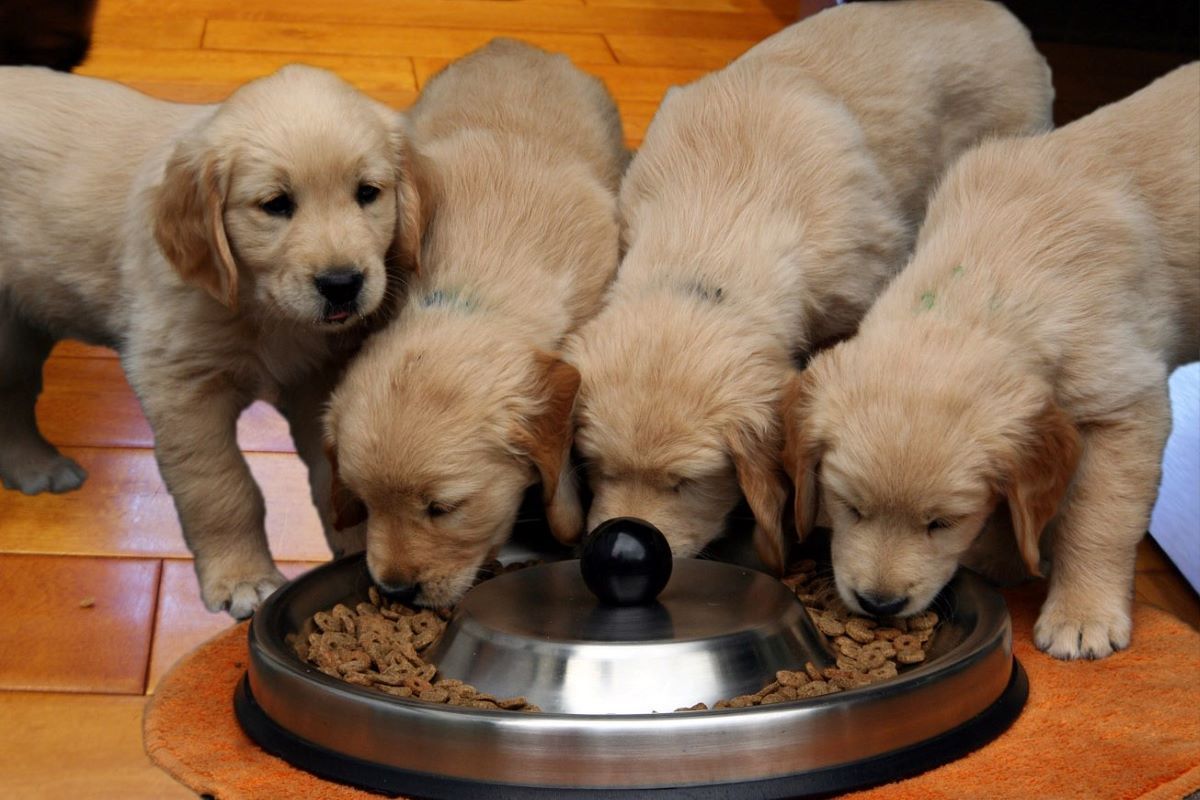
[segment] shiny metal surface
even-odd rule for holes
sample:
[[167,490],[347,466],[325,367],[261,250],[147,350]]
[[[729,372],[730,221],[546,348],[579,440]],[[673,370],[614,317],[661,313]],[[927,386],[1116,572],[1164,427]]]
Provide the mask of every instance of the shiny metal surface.
[[659,712],[754,692],[772,680],[778,670],[795,668],[810,660],[821,668],[834,664],[824,641],[791,591],[763,573],[714,561],[679,559],[661,596],[650,606],[616,607],[601,604],[586,587],[577,561],[546,564],[497,577],[471,590],[460,603],[443,636],[428,655],[445,677],[457,678],[496,696],[524,696],[545,710],[578,714],[626,714]]
[[848,764],[927,740],[977,716],[1001,695],[1013,674],[1009,617],[1001,597],[974,575],[962,573],[951,583],[943,628],[927,662],[889,682],[802,701],[746,709],[670,714],[587,714],[488,712],[426,704],[392,697],[329,678],[299,661],[283,640],[314,612],[340,602],[365,598],[368,582],[361,558],[350,558],[322,567],[275,593],[256,614],[250,632],[249,687],[268,718],[310,743],[377,764],[494,785],[619,789],[666,787],[760,780]]

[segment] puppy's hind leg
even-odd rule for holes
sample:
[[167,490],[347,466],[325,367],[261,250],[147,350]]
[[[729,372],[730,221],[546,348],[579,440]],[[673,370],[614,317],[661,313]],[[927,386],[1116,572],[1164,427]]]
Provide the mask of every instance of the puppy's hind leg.
[[19,317],[10,302],[0,292],[0,480],[6,488],[33,495],[43,492],[65,492],[78,488],[86,478],[86,471],[74,461],[63,455],[40,434],[36,423],[35,406],[42,389],[42,367],[54,344],[53,337],[29,324]]
[[1160,479],[1162,454],[1170,427],[1170,407],[1164,378],[1161,386],[1147,392],[1141,399],[1122,411],[1118,419],[1091,424],[1084,432],[1084,448],[1071,493],[1061,514],[1053,542],[1049,594],[1034,628],[1036,646],[1058,658],[1102,658],[1129,645],[1131,634],[1131,608],[1137,544],[1146,531]]

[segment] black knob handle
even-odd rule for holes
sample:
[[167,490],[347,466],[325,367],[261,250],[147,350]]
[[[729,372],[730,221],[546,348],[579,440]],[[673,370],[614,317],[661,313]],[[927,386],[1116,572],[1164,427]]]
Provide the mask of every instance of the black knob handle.
[[659,530],[648,522],[630,517],[618,517],[603,522],[590,533],[583,543],[580,564],[582,576],[586,584],[603,604],[619,606],[644,605],[652,603],[668,582],[672,571],[672,558],[669,544]]

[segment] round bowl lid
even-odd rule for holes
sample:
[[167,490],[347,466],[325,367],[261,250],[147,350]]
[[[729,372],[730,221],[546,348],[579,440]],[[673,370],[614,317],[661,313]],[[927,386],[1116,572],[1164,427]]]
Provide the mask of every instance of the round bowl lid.
[[645,605],[616,606],[603,603],[585,585],[578,560],[535,566],[492,579],[471,590],[459,604],[442,637],[427,656],[443,676],[458,679],[497,696],[522,696],[549,712],[613,714],[663,712],[755,692],[771,681],[779,669],[802,669],[807,661],[824,668],[833,662],[803,606],[783,584],[759,572],[721,562],[676,559],[669,582],[655,601]]

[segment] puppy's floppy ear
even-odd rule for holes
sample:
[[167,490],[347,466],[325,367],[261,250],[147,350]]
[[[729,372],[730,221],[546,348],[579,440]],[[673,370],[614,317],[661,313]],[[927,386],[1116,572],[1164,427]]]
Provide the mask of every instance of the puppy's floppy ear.
[[786,564],[787,549],[783,529],[783,518],[788,497],[788,488],[778,457],[780,446],[777,427],[764,431],[741,428],[726,431],[726,443],[734,464],[740,487],[755,517],[754,543],[757,554],[764,565],[777,574],[782,575]]
[[332,525],[334,529],[340,531],[359,525],[368,519],[368,511],[366,505],[357,495],[342,483],[339,473],[337,452],[335,444],[328,437],[325,444],[325,453],[331,468],[331,501]]
[[783,431],[783,465],[795,489],[794,509],[797,534],[801,542],[812,529],[817,513],[819,495],[816,476],[820,457],[820,445],[816,439],[810,421],[811,377],[808,372],[794,373],[787,379],[780,403],[780,409]]
[[1069,487],[1082,452],[1082,445],[1079,433],[1069,416],[1050,400],[1032,421],[1032,436],[1024,448],[1012,455],[1008,461],[1005,489],[1014,531],[1023,560],[1032,575],[1041,576],[1039,541],[1046,526],[1056,515]]
[[228,188],[228,178],[217,157],[208,146],[189,140],[180,143],[170,157],[155,202],[155,237],[162,252],[185,282],[203,289],[227,308],[236,309],[238,294],[238,272],[225,230],[223,215]]
[[537,351],[534,357],[536,375],[534,392],[541,404],[539,412],[514,432],[514,444],[532,459],[540,475],[548,520],[553,533],[561,542],[569,544],[578,540],[584,526],[582,508],[570,460],[570,452],[574,431],[572,416],[574,404],[580,382],[580,375],[577,369],[556,355]]
[[391,129],[391,141],[396,164],[396,195],[397,225],[393,247],[393,257],[395,262],[415,275],[420,274],[421,248],[424,232],[429,220],[434,191],[432,171],[427,161],[420,155],[410,139],[406,119],[402,114],[391,112],[394,116]]

